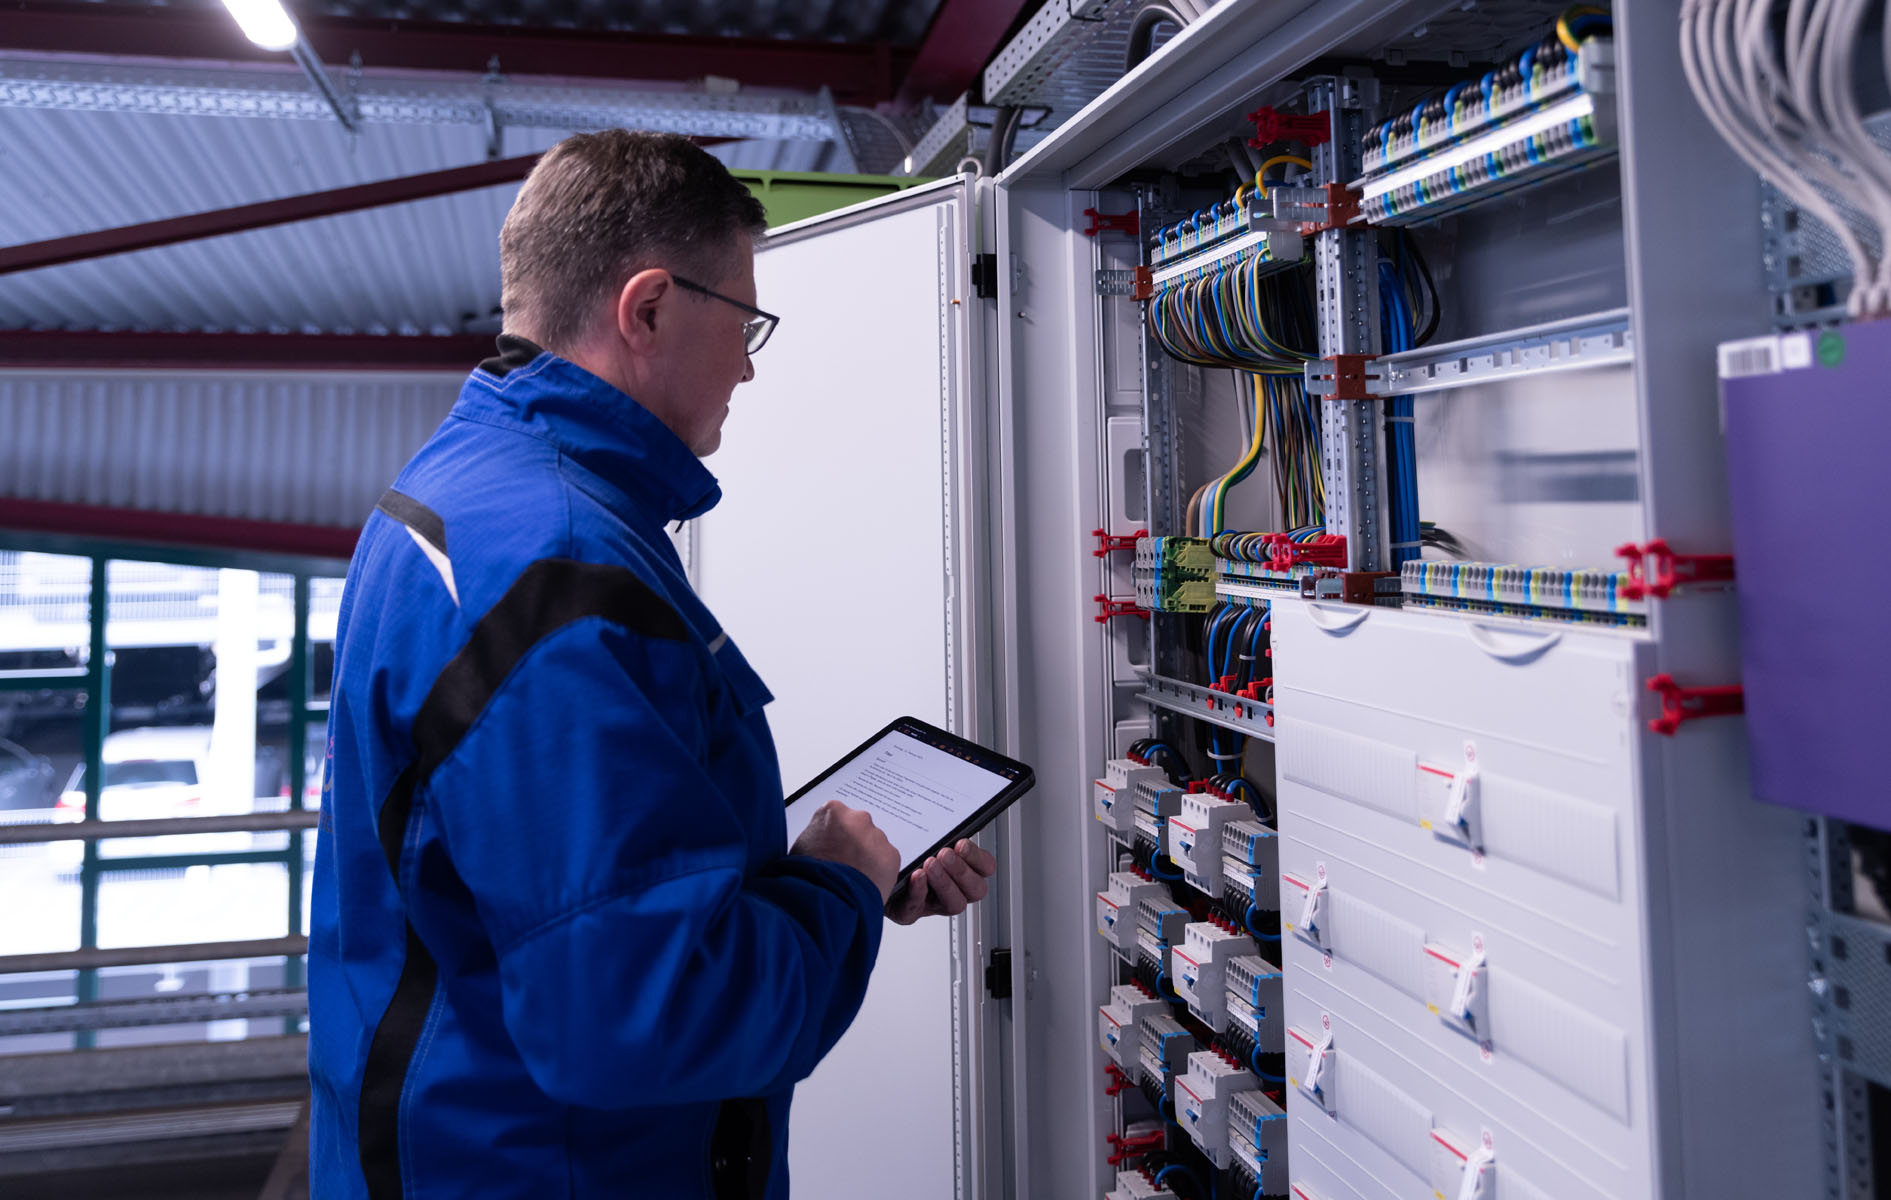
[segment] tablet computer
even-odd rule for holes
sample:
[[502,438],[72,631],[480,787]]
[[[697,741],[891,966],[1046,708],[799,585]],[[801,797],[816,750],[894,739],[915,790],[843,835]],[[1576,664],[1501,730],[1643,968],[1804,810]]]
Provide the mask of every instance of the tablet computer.
[[930,855],[976,832],[1034,785],[1034,773],[1029,766],[912,717],[899,717],[787,799],[787,833],[790,847],[812,819],[813,813],[830,799],[868,812],[898,852],[903,865],[898,879],[902,886]]

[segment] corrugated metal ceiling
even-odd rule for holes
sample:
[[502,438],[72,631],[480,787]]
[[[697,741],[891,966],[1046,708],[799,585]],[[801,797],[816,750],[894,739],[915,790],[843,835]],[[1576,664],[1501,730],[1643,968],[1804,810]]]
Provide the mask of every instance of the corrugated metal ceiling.
[[[490,318],[499,303],[497,232],[518,188],[505,186],[0,277],[0,328],[167,329],[449,333]],[[0,244],[16,244],[480,162],[487,150],[485,131],[469,125],[368,125],[355,137],[330,122],[0,108]],[[712,147],[732,167],[760,170],[829,170],[844,165],[842,151],[831,141],[752,142]],[[501,155],[536,153],[565,135],[559,129],[505,129]]]
[[[856,42],[887,41],[900,46],[919,42],[942,0],[298,0],[290,6],[301,15],[450,22],[556,28],[589,28],[671,34]],[[217,0],[153,0],[156,7],[217,8]],[[124,0],[106,0],[107,6],[126,7]]]

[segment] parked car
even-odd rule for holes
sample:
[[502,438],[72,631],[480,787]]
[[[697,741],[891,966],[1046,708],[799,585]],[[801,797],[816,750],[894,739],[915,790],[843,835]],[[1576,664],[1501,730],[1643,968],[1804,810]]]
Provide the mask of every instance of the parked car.
[[[108,734],[103,746],[99,814],[101,820],[140,820],[220,815],[253,811],[254,796],[216,798],[206,787],[214,777],[211,761],[211,726],[144,727]],[[245,833],[176,834],[101,844],[100,857],[127,857],[212,852],[249,849],[250,835]],[[76,769],[58,800],[59,820],[83,820],[86,800],[83,764]],[[76,863],[80,851],[76,844],[63,843]]]
[[4,738],[0,738],[0,811],[44,809],[54,806],[56,797],[54,768],[50,760]]

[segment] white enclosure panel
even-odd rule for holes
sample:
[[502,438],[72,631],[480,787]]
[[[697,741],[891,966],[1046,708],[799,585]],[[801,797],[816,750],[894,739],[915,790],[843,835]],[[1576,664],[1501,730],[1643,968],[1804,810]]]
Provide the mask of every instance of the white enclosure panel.
[[[725,500],[701,521],[698,568],[701,594],[778,697],[768,711],[790,792],[898,715],[949,724],[947,638],[945,452],[950,361],[941,323],[956,320],[942,275],[942,248],[957,244],[960,191],[950,190],[930,205],[906,207],[763,249],[756,261],[759,304],[782,317],[782,326],[756,363],[757,379],[736,391],[721,450],[708,462],[721,479]],[[790,1158],[795,1195],[864,1200],[885,1196],[893,1179],[902,1195],[939,1200],[953,1195],[953,1062],[948,926],[930,919],[908,928],[889,926],[871,989],[856,1025],[798,1093]]]
[[[1273,613],[1281,762],[1281,871],[1327,884],[1325,948],[1291,932],[1284,943],[1288,1023],[1311,1029],[1331,1019],[1341,1063],[1335,1118],[1291,1094],[1294,1176],[1319,1184],[1329,1170],[1362,1197],[1408,1196],[1436,1186],[1430,1157],[1380,1093],[1408,1096],[1446,1136],[1474,1141],[1491,1132],[1500,1182],[1513,1172],[1571,1200],[1658,1196],[1653,1055],[1638,844],[1640,706],[1636,685],[1649,645],[1635,636],[1280,600]],[[1440,833],[1450,780],[1475,763],[1481,852]],[[1471,1026],[1450,1019],[1454,984],[1475,951],[1487,961],[1475,984]],[[1363,1070],[1386,1086],[1361,1096],[1347,1086]]]
[[303,373],[269,375],[222,371],[0,371],[0,495],[11,498],[311,525],[358,527],[403,466],[444,419],[459,391],[464,375]]

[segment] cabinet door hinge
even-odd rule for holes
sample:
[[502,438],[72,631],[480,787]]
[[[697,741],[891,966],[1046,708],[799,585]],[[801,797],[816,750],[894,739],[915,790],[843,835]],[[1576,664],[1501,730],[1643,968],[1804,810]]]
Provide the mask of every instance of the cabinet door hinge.
[[995,253],[974,255],[971,266],[971,279],[976,297],[990,299],[996,298],[998,282],[997,273],[997,257]]
[[986,969],[984,975],[985,986],[991,998],[999,1000],[1011,999],[1013,992],[1013,985],[1011,969],[1011,951],[1007,948],[997,948],[991,951],[990,965]]

